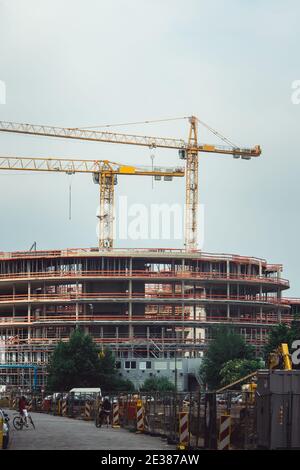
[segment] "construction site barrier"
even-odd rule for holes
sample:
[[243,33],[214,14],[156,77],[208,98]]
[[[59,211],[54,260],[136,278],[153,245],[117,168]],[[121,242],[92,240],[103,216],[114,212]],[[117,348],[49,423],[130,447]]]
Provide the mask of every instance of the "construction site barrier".
[[67,403],[64,399],[62,402],[61,408],[62,416],[67,416]]
[[218,450],[229,450],[230,448],[231,425],[231,416],[226,414],[220,416],[220,424],[219,435],[218,446]]
[[180,412],[179,415],[179,442],[178,447],[180,450],[184,450],[188,447],[189,435],[188,416],[188,412]]
[[85,403],[85,416],[84,416],[86,420],[91,420],[91,403],[88,399]]
[[136,426],[137,432],[142,433],[144,432],[144,408],[142,400],[138,400],[136,406]]
[[120,426],[120,420],[119,407],[119,403],[114,403],[113,406],[113,412],[112,427],[115,428],[119,428]]
[[[233,400],[242,392],[234,391],[226,391],[226,393],[205,393],[193,392],[189,393],[179,392],[127,393],[105,392],[112,405],[112,415],[111,424],[116,430],[120,427],[130,430],[165,438],[169,444],[190,449],[216,449],[223,445],[223,441],[227,439],[228,421],[223,424],[223,419],[227,420],[230,412],[230,448],[235,449],[250,449],[255,448],[256,436],[255,403],[243,391],[242,400]],[[74,397],[66,392],[44,397],[40,394],[25,394],[27,403],[31,402],[32,412],[39,412],[78,419],[95,419],[99,410],[101,399],[97,396],[88,396],[84,394]],[[11,408],[16,407],[20,396],[13,394],[6,398]]]

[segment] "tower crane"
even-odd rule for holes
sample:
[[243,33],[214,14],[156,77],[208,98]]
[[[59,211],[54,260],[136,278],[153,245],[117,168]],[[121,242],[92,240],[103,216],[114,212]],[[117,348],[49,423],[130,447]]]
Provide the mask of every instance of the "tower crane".
[[[178,149],[180,158],[186,160],[185,232],[185,249],[189,251],[197,250],[198,209],[198,153],[212,153],[226,155],[231,155],[235,158],[249,159],[260,156],[261,152],[261,147],[257,145],[251,148],[241,148],[236,146],[223,137],[223,140],[230,145],[225,146],[205,144],[198,143],[198,122],[202,122],[196,117],[191,115],[188,122],[190,123],[188,141],[186,142],[181,139],[125,134],[100,130],[81,128],[67,128],[10,122],[0,121],[0,131],[5,132],[71,139],[75,139],[98,142],[105,142],[141,146],[152,148],[157,148]],[[216,131],[212,131],[218,136],[221,137]]]
[[141,167],[131,166],[105,160],[80,160],[76,159],[44,158],[8,157],[0,156],[0,170],[28,171],[41,172],[61,172],[70,175],[77,173],[88,173],[92,174],[94,182],[99,185],[100,191],[99,233],[99,250],[105,249],[110,250],[113,246],[113,225],[114,217],[113,213],[114,207],[114,187],[117,183],[117,175],[144,176],[154,176],[158,179],[164,178],[166,180],[170,180],[174,177],[184,177],[184,168],[169,168],[155,167],[153,170],[146,167]]

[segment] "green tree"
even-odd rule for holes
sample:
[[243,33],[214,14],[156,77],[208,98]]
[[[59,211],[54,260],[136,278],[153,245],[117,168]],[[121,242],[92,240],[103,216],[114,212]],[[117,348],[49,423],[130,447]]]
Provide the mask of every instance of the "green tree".
[[106,350],[103,355],[98,353],[96,345],[93,341],[91,336],[83,333],[80,329],[76,329],[70,337],[69,341],[65,343],[61,342],[57,345],[51,357],[47,371],[48,375],[47,387],[49,391],[67,391],[74,387],[100,387],[104,390],[117,390],[121,387],[129,386],[129,382],[118,378],[115,366],[115,359],[113,355],[110,351]]
[[141,391],[146,392],[150,392],[157,391],[162,392],[171,391],[175,391],[175,387],[173,383],[167,378],[165,377],[152,377],[147,379],[146,379],[144,383],[141,388]]
[[225,363],[220,371],[221,386],[225,386],[238,380],[259,369],[264,367],[264,362],[259,359],[233,359]]
[[250,345],[246,344],[241,335],[237,334],[227,325],[223,325],[214,329],[213,332],[214,339],[210,343],[206,353],[205,354],[200,369],[201,382],[211,390],[217,389],[221,384],[222,377],[220,376],[220,372],[224,365],[229,361],[238,359],[249,360],[255,360],[255,349]]
[[[269,333],[267,342],[264,348],[264,355],[266,362],[270,352],[271,352],[283,343],[287,343],[289,348],[290,353],[292,353],[292,344],[294,340],[300,340],[300,324],[299,315],[295,315],[290,325],[283,323],[281,323],[273,327]],[[298,370],[299,366],[292,366]]]
[[293,332],[290,326],[284,323],[280,323],[272,328],[268,335],[268,340],[264,348],[264,356],[267,361],[269,353],[275,349],[283,343],[287,343],[290,349],[293,338]]

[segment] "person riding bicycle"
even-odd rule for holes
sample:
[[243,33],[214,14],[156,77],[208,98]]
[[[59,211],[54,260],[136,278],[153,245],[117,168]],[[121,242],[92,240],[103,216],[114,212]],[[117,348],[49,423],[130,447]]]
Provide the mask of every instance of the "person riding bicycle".
[[19,405],[18,403],[19,411],[19,412],[23,419],[24,416],[24,418],[25,426],[28,427],[28,412],[26,406],[27,406],[27,402],[25,396],[21,396],[21,397],[19,400]]
[[110,416],[112,408],[109,398],[110,397],[105,397],[102,403],[100,412],[100,416],[102,420],[106,419],[107,420]]

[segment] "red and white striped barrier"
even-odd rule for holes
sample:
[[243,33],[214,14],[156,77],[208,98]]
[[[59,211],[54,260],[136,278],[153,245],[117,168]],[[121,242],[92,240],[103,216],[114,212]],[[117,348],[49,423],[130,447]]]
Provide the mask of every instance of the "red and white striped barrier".
[[179,441],[178,448],[183,450],[187,448],[188,447],[189,435],[189,427],[188,416],[188,412],[179,412]]
[[137,432],[144,432],[144,409],[143,405],[142,400],[138,400],[137,402],[136,409],[137,429]]
[[91,404],[89,400],[88,399],[85,403],[84,419],[86,420],[90,420],[91,418]]
[[229,415],[221,415],[220,418],[220,426],[219,435],[218,450],[228,450],[230,449],[230,445],[231,425],[231,416]]
[[66,416],[67,414],[67,403],[64,399],[64,401],[62,401],[62,416]]
[[115,428],[119,428],[120,426],[119,409],[119,405],[118,403],[114,403],[113,406],[113,423],[112,427]]

